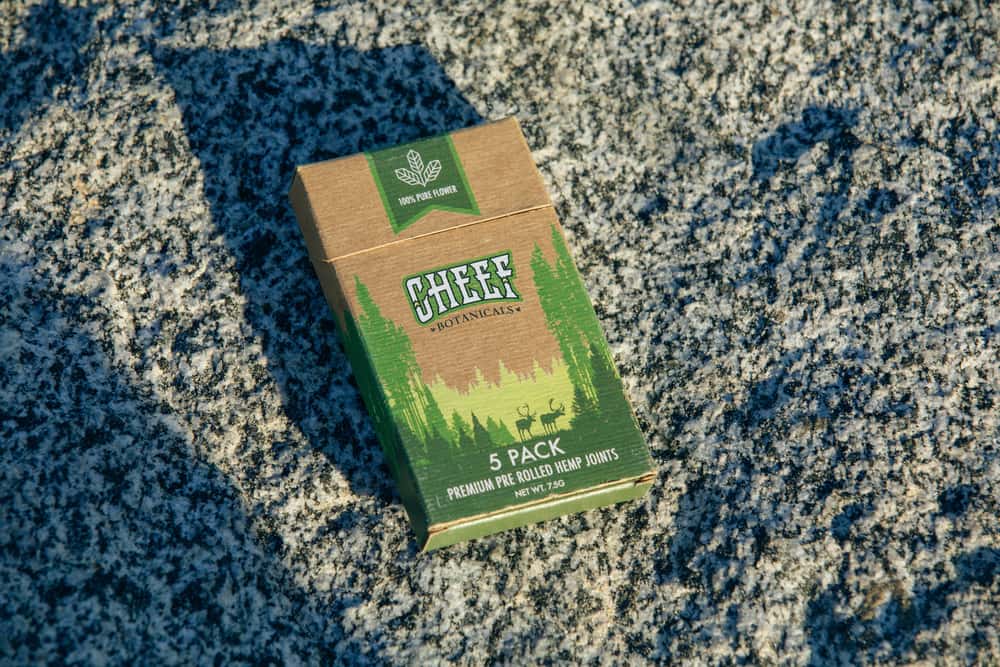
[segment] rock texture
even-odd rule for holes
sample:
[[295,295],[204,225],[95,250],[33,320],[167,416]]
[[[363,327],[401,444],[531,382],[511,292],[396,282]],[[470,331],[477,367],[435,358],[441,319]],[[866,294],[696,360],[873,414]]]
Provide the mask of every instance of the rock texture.
[[[0,13],[0,660],[6,663],[633,663],[637,662],[839,664],[916,661],[950,664],[1000,663],[1000,210],[999,8],[916,2],[908,9],[829,2],[595,6],[562,2],[402,6],[394,1],[315,7],[279,0],[248,7],[238,3],[6,3]],[[512,114],[520,118],[563,220],[662,475],[644,501],[558,520],[423,556],[418,555],[285,197],[293,166]]]

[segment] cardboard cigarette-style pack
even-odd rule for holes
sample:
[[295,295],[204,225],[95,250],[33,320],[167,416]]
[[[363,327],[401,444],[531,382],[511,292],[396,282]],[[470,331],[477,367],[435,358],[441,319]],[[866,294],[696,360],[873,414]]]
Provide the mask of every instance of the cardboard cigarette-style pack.
[[648,490],[654,475],[648,449],[623,390],[604,337],[518,123],[511,118],[386,149],[298,167],[289,194],[321,286],[335,315],[342,341],[421,549],[427,550],[561,515],[635,498]]

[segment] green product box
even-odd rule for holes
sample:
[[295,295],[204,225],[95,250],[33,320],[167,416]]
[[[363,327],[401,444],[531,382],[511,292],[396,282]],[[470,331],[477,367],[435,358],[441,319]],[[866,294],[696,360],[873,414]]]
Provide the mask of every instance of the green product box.
[[299,167],[289,194],[323,290],[335,314],[341,338],[421,549],[428,550],[565,514],[635,498],[647,491],[654,477],[651,458],[621,384],[598,321],[568,249],[552,205],[517,122],[509,119],[383,150]]

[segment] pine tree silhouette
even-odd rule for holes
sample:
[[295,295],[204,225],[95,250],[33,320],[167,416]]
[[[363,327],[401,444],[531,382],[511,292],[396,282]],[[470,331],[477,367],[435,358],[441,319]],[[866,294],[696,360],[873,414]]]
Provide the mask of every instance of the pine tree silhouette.
[[486,428],[491,440],[493,441],[494,445],[506,445],[514,442],[514,438],[501,418],[498,422],[491,416],[487,418]]
[[501,418],[498,424],[498,433],[497,442],[500,443],[507,444],[515,442],[515,438],[509,428]]
[[552,244],[556,254],[556,261],[554,271],[558,280],[563,284],[563,305],[566,316],[580,332],[587,346],[591,347],[596,345],[603,353],[607,348],[603,334],[585,287],[562,235],[556,226],[552,224],[551,229]]
[[472,411],[472,422],[473,438],[476,446],[481,449],[492,449],[494,445],[487,430],[479,420],[475,413]]
[[452,427],[456,435],[456,443],[459,448],[465,448],[473,446],[474,442],[471,436],[471,428],[467,422],[463,419],[459,413],[455,411],[452,416]]
[[574,386],[572,406],[574,415],[571,421],[571,428],[590,427],[596,416],[597,408],[595,404],[579,386]]
[[371,356],[371,361],[387,395],[390,409],[404,421],[415,436],[426,437],[431,431],[424,418],[422,407],[424,399],[421,375],[410,340],[402,328],[383,316],[367,288],[359,278],[355,277],[356,294],[362,310],[359,317],[360,328]]
[[451,449],[453,445],[450,439],[443,436],[435,429],[432,428],[426,439],[426,449],[428,453],[439,453]]
[[631,414],[631,410],[625,397],[617,374],[607,353],[600,345],[592,344],[590,350],[590,357],[597,394],[597,406],[602,415]]
[[426,422],[430,431],[448,442],[454,440],[454,435],[435,398],[427,385],[422,385],[422,390],[424,397],[424,411]]
[[588,362],[587,342],[578,327],[567,304],[566,294],[567,290],[556,270],[546,261],[540,247],[536,243],[530,263],[534,276],[534,281],[548,328],[557,341],[573,385],[582,387],[592,394],[593,390]]

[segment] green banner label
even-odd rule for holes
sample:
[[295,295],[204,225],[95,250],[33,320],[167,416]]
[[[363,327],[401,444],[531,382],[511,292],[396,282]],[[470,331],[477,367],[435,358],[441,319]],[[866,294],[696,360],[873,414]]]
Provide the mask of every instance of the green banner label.
[[473,215],[479,215],[479,209],[449,135],[444,135],[365,154],[394,232],[398,234],[432,210],[441,210]]

